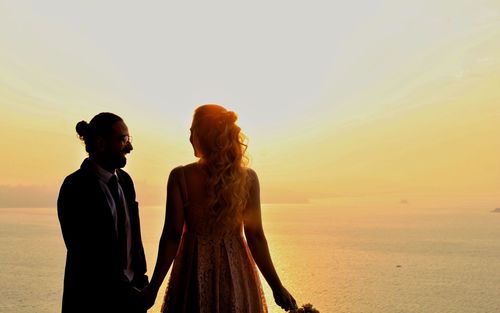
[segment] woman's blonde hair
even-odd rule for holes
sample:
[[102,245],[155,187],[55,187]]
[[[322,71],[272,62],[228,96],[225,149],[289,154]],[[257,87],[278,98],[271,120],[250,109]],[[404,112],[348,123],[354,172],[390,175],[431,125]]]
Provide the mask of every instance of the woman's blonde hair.
[[248,159],[245,155],[246,150],[245,137],[236,123],[237,115],[221,106],[213,104],[206,104],[197,108],[194,113],[191,131],[195,134],[197,142],[195,149],[199,149],[199,162],[207,172],[208,178],[209,208],[213,217],[214,226],[228,223],[245,208],[249,192],[249,179],[246,167]]

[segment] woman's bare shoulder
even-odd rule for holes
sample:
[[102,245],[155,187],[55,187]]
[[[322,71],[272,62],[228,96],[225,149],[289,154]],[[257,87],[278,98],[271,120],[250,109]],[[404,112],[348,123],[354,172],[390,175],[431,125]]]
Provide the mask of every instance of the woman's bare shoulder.
[[191,164],[183,165],[179,165],[171,169],[173,170],[170,171],[170,175],[180,175],[178,174],[182,171],[190,170],[196,166],[196,163],[189,163]]
[[178,167],[184,167],[186,169],[190,169],[197,168],[198,166],[198,162],[193,162],[186,165],[182,165]]
[[246,167],[245,169],[247,173],[247,174],[251,180],[258,180],[258,176],[255,170],[251,169],[253,168]]
[[179,165],[171,169],[170,173],[169,174],[169,180],[172,181],[178,180],[184,173],[186,169],[190,164],[186,165]]

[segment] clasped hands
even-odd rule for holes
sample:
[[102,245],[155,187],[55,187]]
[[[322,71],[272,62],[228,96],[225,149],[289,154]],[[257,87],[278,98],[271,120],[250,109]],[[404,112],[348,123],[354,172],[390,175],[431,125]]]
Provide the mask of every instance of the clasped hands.
[[149,285],[146,285],[143,289],[135,288],[137,287],[132,287],[134,295],[135,301],[140,308],[146,310],[150,309],[154,304],[157,296],[158,290],[153,288]]

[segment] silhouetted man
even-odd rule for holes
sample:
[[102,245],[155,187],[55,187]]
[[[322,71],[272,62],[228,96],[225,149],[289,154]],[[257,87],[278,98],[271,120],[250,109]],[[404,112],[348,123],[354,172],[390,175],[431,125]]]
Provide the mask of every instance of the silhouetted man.
[[126,163],[126,156],[133,148],[127,126],[119,116],[111,113],[99,113],[89,123],[82,121],[75,126],[80,139],[84,141],[89,157],[83,161],[80,169],[66,177],[61,187],[57,205],[59,221],[67,250],[62,307],[62,313],[87,312],[103,312],[132,313],[145,312],[138,290],[147,285],[146,264],[140,232],[138,208],[134,186],[131,177],[122,169]]

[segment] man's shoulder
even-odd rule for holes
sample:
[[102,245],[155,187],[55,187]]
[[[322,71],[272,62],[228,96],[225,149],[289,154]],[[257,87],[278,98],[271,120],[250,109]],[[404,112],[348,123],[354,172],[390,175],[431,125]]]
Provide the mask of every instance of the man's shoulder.
[[97,179],[97,177],[93,172],[91,169],[88,159],[85,159],[79,168],[67,176],[66,177],[64,181],[64,184],[79,184],[83,183],[84,184],[96,179]]
[[86,171],[80,168],[65,177],[63,184],[66,185],[70,185],[81,184],[87,181],[89,181],[90,176],[89,175]]

